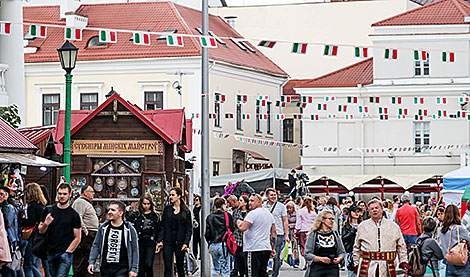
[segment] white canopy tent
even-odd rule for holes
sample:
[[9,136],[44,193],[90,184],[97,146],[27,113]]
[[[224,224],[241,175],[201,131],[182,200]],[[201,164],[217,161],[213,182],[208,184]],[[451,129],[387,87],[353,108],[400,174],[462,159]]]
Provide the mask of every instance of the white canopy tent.
[[470,165],[450,172],[444,175],[443,186],[443,201],[446,205],[450,204],[454,204],[460,207],[461,203],[461,199],[465,190],[465,188],[470,186]]

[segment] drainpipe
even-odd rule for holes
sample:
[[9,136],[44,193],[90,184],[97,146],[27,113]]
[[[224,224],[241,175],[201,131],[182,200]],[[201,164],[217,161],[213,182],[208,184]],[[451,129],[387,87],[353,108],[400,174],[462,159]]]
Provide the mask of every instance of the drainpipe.
[[[361,175],[364,175],[365,169],[365,161],[364,150],[363,152],[365,142],[364,131],[364,118],[361,114],[361,156]],[[357,88],[358,86],[360,101],[363,108],[364,106],[364,100],[362,94],[362,84],[357,84]]]
[[[278,154],[278,166],[279,168],[283,168],[283,147],[279,147]],[[283,128],[282,121],[279,121],[278,130],[278,141],[282,141],[283,132]],[[279,86],[278,95],[278,99],[281,99],[281,96],[283,92],[283,88],[285,84],[289,81],[289,77]],[[280,105],[279,110],[279,114],[283,113],[282,112],[282,108]]]

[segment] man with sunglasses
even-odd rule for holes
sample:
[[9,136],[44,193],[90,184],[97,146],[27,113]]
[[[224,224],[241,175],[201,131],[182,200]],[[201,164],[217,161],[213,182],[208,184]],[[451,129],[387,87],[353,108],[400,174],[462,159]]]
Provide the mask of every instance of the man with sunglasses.
[[92,186],[87,186],[78,199],[77,198],[71,207],[79,214],[81,221],[81,241],[74,253],[73,266],[74,275],[79,276],[92,276],[87,273],[88,262],[88,257],[99,226],[99,221],[94,208],[91,202],[92,202],[95,193]]

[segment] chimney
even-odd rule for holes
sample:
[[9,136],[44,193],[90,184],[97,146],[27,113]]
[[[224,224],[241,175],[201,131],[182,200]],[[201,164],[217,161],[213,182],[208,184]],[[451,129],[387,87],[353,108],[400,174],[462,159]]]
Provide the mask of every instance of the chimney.
[[60,18],[65,18],[66,13],[69,12],[75,12],[76,10],[80,5],[80,1],[78,0],[60,0]]
[[66,12],[65,15],[66,22],[66,26],[70,27],[77,28],[81,29],[86,27],[88,23],[88,16],[84,15],[74,12]]

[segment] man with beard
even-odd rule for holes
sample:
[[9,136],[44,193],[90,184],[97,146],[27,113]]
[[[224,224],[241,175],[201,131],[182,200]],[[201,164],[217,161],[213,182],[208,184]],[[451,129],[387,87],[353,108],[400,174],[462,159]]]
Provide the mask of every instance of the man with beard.
[[79,215],[69,204],[69,200],[71,195],[72,189],[68,183],[63,183],[58,186],[57,190],[58,204],[50,206],[44,209],[38,229],[40,234],[46,234],[47,238],[47,261],[49,265],[52,276],[61,277],[67,277],[73,260],[73,253],[80,242],[81,238],[81,223]]
[[95,264],[99,255],[100,258],[100,273],[101,277],[136,277],[139,269],[139,249],[137,232],[130,222],[124,221],[123,216],[125,209],[125,204],[119,201],[115,201],[110,203],[107,215],[108,220],[100,226],[97,233],[90,253],[88,270],[89,274],[93,274]]

